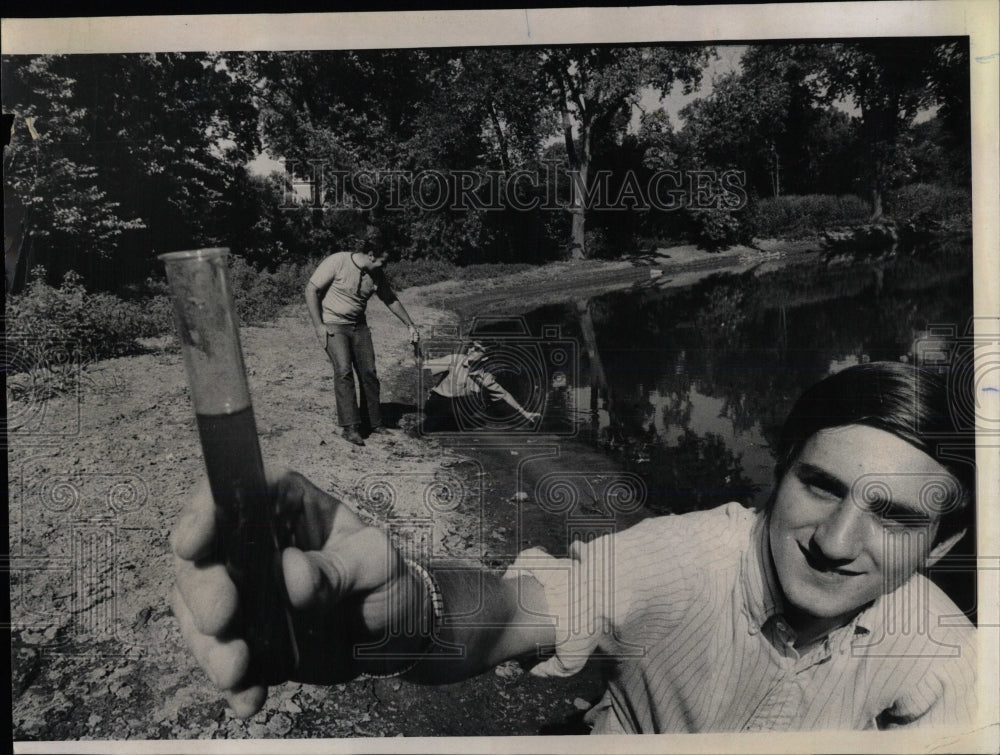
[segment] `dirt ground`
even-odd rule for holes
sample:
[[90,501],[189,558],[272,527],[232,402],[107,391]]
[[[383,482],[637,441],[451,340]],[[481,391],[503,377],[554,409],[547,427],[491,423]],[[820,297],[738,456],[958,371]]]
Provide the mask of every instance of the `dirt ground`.
[[[431,688],[389,679],[324,688],[292,683],[273,688],[263,711],[246,722],[232,717],[183,646],[166,599],[172,580],[168,540],[185,494],[202,474],[202,461],[181,356],[173,337],[150,342],[147,354],[99,362],[78,374],[78,391],[39,403],[8,401],[13,740],[198,739],[510,735],[579,732],[579,713],[600,695],[601,681],[595,669],[568,680],[538,680],[512,664],[464,683]],[[417,374],[405,327],[375,301],[369,310],[391,436],[371,438],[363,449],[342,440],[335,419],[331,366],[316,341],[304,307],[293,305],[273,324],[242,329],[244,353],[264,458],[300,471],[374,521],[426,516],[428,489],[458,490],[476,506],[434,506],[433,547],[451,556],[474,558],[501,569],[528,540],[514,533],[522,492],[504,466],[513,468],[517,449],[478,453],[405,432],[417,420]],[[724,256],[675,259],[664,253],[639,261],[553,265],[509,279],[462,285],[450,282],[402,292],[401,298],[425,334],[455,331],[470,312],[503,312],[514,298],[521,309],[634,285],[685,285],[689,277],[720,268],[741,269],[773,261],[774,251],[738,250]]]

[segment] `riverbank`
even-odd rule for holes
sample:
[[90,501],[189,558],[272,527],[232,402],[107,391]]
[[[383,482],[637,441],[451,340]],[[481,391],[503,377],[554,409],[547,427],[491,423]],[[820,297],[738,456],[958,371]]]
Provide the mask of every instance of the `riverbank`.
[[[79,375],[74,391],[38,404],[8,402],[10,491],[13,733],[15,740],[257,738],[275,737],[462,736],[571,732],[580,710],[601,693],[596,669],[566,680],[539,680],[510,665],[460,684],[424,688],[391,679],[322,688],[290,683],[274,689],[263,711],[248,722],[232,718],[182,644],[165,599],[172,582],[168,540],[184,496],[203,470],[181,357],[172,337],[152,341],[147,354],[98,362]],[[373,302],[369,317],[379,363],[387,421],[397,429],[359,449],[343,440],[336,425],[331,369],[302,307],[293,304],[267,326],[242,328],[245,357],[264,458],[299,470],[375,522],[403,524],[432,514],[434,553],[503,569],[523,545],[565,538],[544,515],[529,520],[528,530],[518,529],[519,512],[541,510],[525,493],[553,470],[553,440],[534,436],[518,446],[466,447],[408,435],[405,431],[417,418],[419,382],[406,330],[385,308]],[[403,291],[399,296],[425,333],[462,331],[471,313],[498,314],[634,286],[677,286],[714,272],[788,263],[808,251],[742,249],[714,255],[674,247],[644,259],[554,264],[472,284],[443,283]],[[594,474],[614,475],[615,470],[594,456],[584,467]]]

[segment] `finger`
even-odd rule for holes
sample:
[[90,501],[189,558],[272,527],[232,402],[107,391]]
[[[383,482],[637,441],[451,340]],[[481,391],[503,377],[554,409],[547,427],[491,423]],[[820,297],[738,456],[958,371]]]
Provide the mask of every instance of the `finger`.
[[249,666],[249,654],[247,645],[243,640],[235,639],[220,641],[214,637],[203,633],[197,627],[194,616],[176,586],[171,595],[171,608],[179,623],[181,633],[198,663],[215,686],[221,691],[227,691],[235,689],[246,674]]
[[398,552],[391,546],[387,537],[382,530],[372,527],[365,527],[346,536],[334,535],[324,546],[317,562],[330,583],[335,600],[339,600],[359,592],[367,592],[383,586],[402,569],[402,560]]
[[251,717],[262,708],[267,696],[267,687],[256,685],[240,690],[226,693],[226,699],[236,716],[243,719]]
[[400,560],[395,551],[390,551],[385,535],[374,528],[367,528],[346,538],[327,543],[323,550],[303,552],[295,548],[287,548],[283,554],[283,567],[289,599],[294,608],[301,609],[338,602],[358,592],[369,591],[385,585],[400,568]]
[[217,636],[223,633],[229,625],[236,613],[238,605],[238,597],[236,589],[223,564],[197,564],[176,557],[174,565],[177,589],[192,617],[193,623],[202,634]]
[[343,580],[333,567],[328,572],[324,570],[322,555],[316,552],[305,553],[297,548],[287,548],[282,555],[282,564],[289,601],[293,607],[300,610],[312,608],[325,602],[333,603],[335,586],[339,587]]
[[212,549],[215,536],[216,509],[207,478],[203,478],[192,491],[180,518],[171,536],[172,547],[175,554],[181,558],[191,561],[207,558]]

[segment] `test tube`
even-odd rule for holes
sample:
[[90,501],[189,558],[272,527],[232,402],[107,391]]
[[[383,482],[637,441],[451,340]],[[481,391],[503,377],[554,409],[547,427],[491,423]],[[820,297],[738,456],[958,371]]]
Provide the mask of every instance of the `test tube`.
[[286,680],[299,659],[279,557],[281,546],[273,505],[268,493],[239,336],[238,324],[227,269],[228,248],[208,248],[161,254],[170,284],[177,326],[210,488],[220,513],[218,532],[219,551],[238,592],[241,612],[239,619],[242,634],[250,647],[255,679],[269,685]]

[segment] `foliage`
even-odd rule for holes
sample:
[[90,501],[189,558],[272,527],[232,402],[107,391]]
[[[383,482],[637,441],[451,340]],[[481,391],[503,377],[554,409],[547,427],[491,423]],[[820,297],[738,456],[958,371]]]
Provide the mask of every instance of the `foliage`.
[[872,194],[873,217],[881,216],[883,210],[882,201],[885,194],[911,177],[914,171],[911,148],[912,136],[910,129],[915,118],[922,109],[937,105],[941,106],[960,141],[968,141],[968,40],[905,37],[848,42],[832,45],[817,71],[817,81],[827,102],[848,100],[860,111],[859,136],[866,156],[862,164],[862,178]]
[[729,450],[721,437],[711,432],[701,437],[689,428],[685,428],[675,445],[651,444],[648,452],[650,465],[655,470],[657,491],[671,491],[669,496],[654,496],[650,502],[651,509],[656,513],[680,514],[698,510],[707,510],[733,500],[748,503],[759,489],[744,472],[741,457]]
[[967,189],[933,184],[912,184],[900,188],[892,195],[893,215],[897,223],[912,223],[923,229],[931,227],[941,230],[956,232],[968,232],[972,226],[972,209],[971,194]]
[[453,263],[438,259],[406,259],[390,263],[386,269],[386,273],[393,287],[397,291],[413,286],[421,286],[435,283],[453,278],[459,268]]
[[36,269],[25,291],[17,295],[8,296],[5,304],[7,359],[6,369],[10,372],[49,370],[56,364],[81,366],[98,359],[127,355],[140,349],[135,339],[160,334],[170,323],[166,300],[162,298],[154,304],[122,300],[108,293],[87,293],[79,274],[68,272],[59,287],[51,287],[45,281],[44,269]]
[[751,234],[750,229],[741,219],[742,213],[716,208],[687,208],[684,212],[690,227],[690,235],[698,246],[709,251],[719,251],[737,243],[749,241]]
[[[5,150],[5,176],[28,204],[34,255],[49,268],[50,282],[56,282],[67,269],[79,272],[89,286],[106,288],[144,278],[155,263],[152,253],[219,244],[229,231],[218,222],[231,167],[248,159],[259,148],[253,110],[245,87],[231,76],[220,56],[179,53],[157,53],[137,55],[42,56],[4,59],[4,109],[17,115],[11,148]],[[110,265],[118,275],[105,274]]]
[[569,246],[571,258],[591,257],[587,249],[586,226],[587,210],[582,194],[592,180],[590,172],[593,155],[602,145],[619,142],[627,129],[632,109],[641,99],[642,90],[648,87],[660,91],[661,97],[668,95],[677,81],[681,81],[684,93],[689,94],[700,84],[702,72],[713,51],[706,47],[669,47],[625,48],[598,47],[594,48],[555,48],[542,52],[542,67],[556,110],[559,114],[569,169],[578,179],[572,183],[570,211],[572,224]]
[[231,255],[229,263],[229,273],[234,302],[240,323],[244,325],[257,324],[275,318],[286,304],[301,301],[306,283],[319,261],[315,260],[298,263],[289,262],[278,265],[273,272],[256,269],[241,257]]
[[428,285],[446,280],[467,281],[475,281],[508,276],[531,269],[532,265],[525,263],[484,263],[460,266],[437,259],[415,259],[393,262],[387,268],[387,274],[395,290],[400,291],[410,287]]
[[754,219],[758,236],[764,238],[800,238],[816,234],[824,230],[847,225],[854,225],[866,222],[871,211],[863,199],[854,195],[839,196],[815,194],[802,196],[788,195],[777,198],[761,199],[754,206]]
[[[576,255],[612,257],[633,252],[640,237],[687,238],[718,249],[754,233],[794,235],[854,217],[855,205],[835,207],[832,199],[796,199],[805,195],[864,194],[875,210],[885,196],[890,214],[908,215],[918,196],[895,191],[910,182],[969,186],[968,42],[936,37],[749,45],[736,72],[716,76],[711,92],[687,105],[677,130],[662,109],[647,108],[650,95],[696,90],[713,51],[708,46],[599,46],[61,56],[3,57],[3,107],[16,115],[12,142],[3,155],[5,175],[29,209],[28,265],[44,263],[52,286],[70,269],[80,274],[87,289],[125,292],[159,270],[155,253],[204,246],[227,246],[256,273],[246,278],[263,302],[284,298],[283,284],[263,274],[349,247],[365,221],[380,225],[393,261],[437,260],[439,272],[412,268],[417,277],[475,264],[537,262]],[[723,208],[600,210],[581,195],[607,179],[611,197],[631,179],[643,187],[657,171],[723,171],[743,171],[747,196],[760,201],[737,214]],[[429,170],[476,183],[470,194],[450,184],[444,205],[430,210],[387,175],[372,182],[373,199],[342,185],[344,175],[367,171],[413,176]],[[288,161],[288,173],[255,176],[248,166],[262,148]],[[245,303],[248,317],[265,317],[270,305]],[[540,205],[514,209],[511,199]]]
[[829,48],[821,46],[758,45],[749,47],[743,57],[740,71],[728,73],[716,79],[710,94],[689,104],[681,111],[684,127],[678,138],[678,149],[683,166],[692,169],[738,170],[746,174],[748,190],[764,198],[815,191],[817,179],[837,190],[846,190],[850,185],[855,138],[849,116],[820,99],[815,84],[815,70],[823,64]]
[[[173,309],[167,284],[160,278],[146,281],[144,296],[127,301],[107,292],[88,292],[79,274],[68,272],[58,287],[47,285],[45,270],[38,268],[24,291],[8,296],[5,304],[6,330],[6,369],[8,373],[25,373],[14,385],[36,397],[55,393],[71,384],[67,381],[70,373],[98,360],[142,352],[138,339],[174,333]],[[230,262],[230,279],[239,321],[243,324],[258,324],[274,317],[288,304],[300,302],[305,283],[315,266],[315,261],[281,264],[272,272],[257,270],[240,257],[232,256]]]

